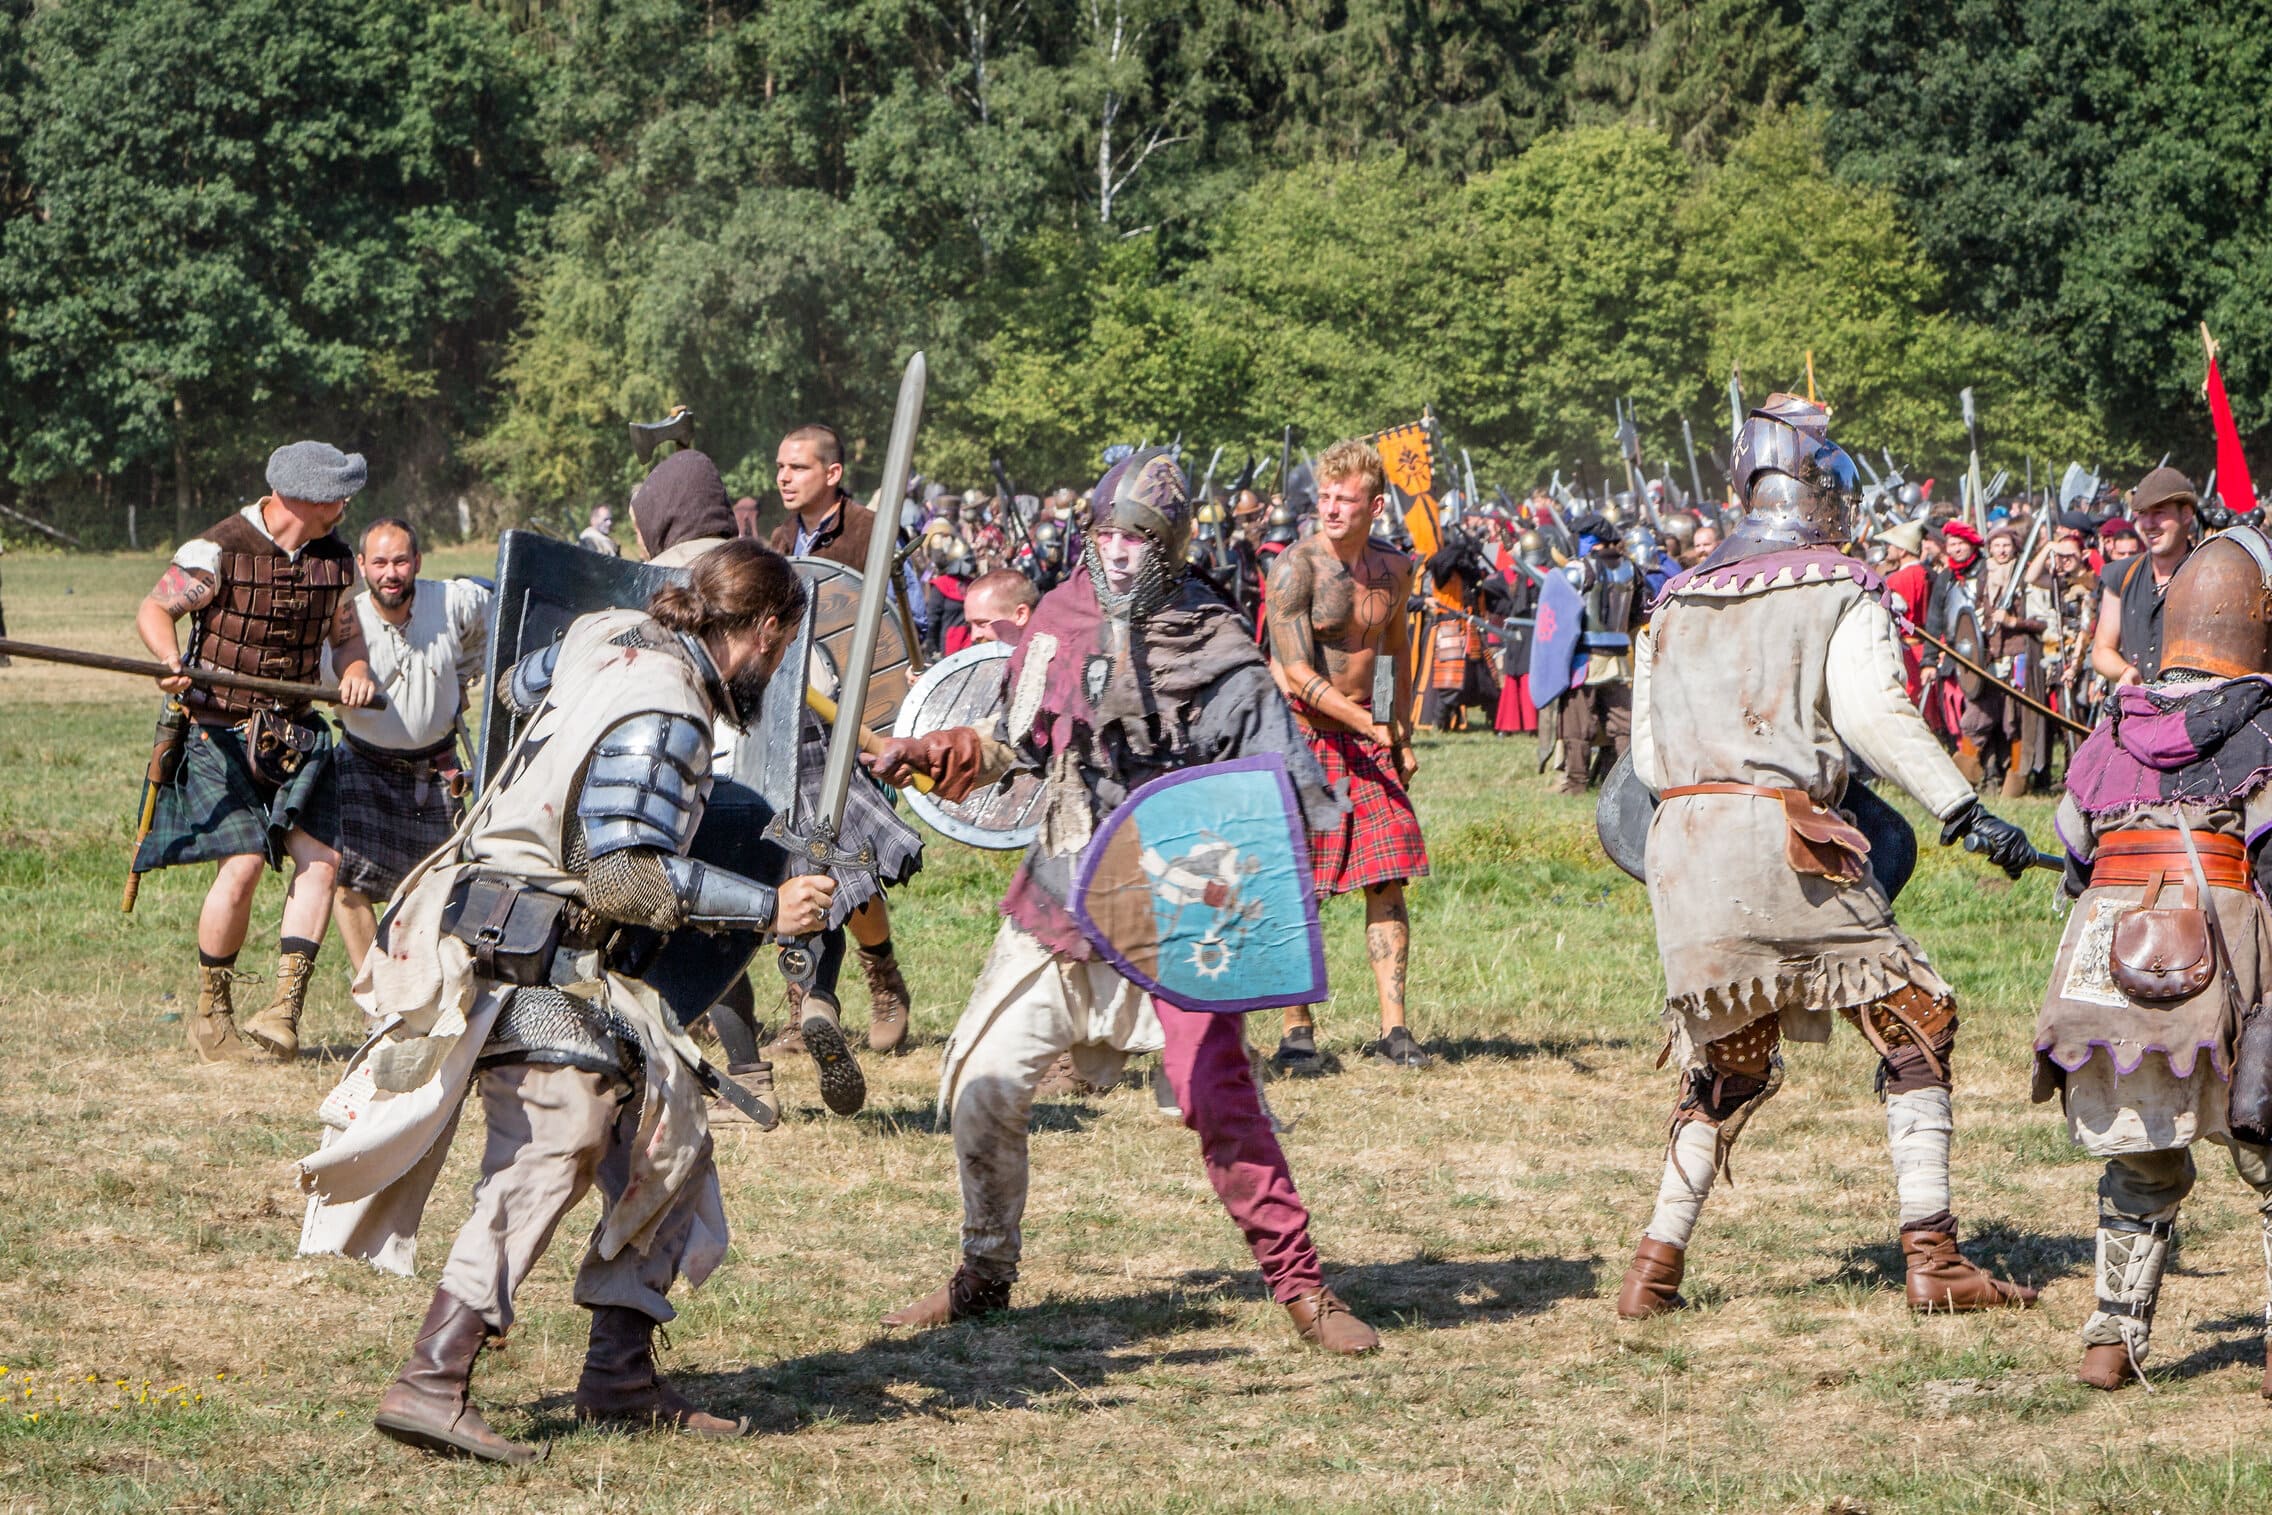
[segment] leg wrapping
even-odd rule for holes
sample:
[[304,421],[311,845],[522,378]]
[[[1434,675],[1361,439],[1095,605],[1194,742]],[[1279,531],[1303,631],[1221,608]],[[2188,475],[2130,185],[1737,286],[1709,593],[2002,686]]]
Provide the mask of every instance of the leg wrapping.
[[1951,1208],[1949,1171],[1953,1115],[1949,1091],[1941,1086],[1889,1094],[1886,1103],[1888,1145],[1895,1178],[1901,1223],[1905,1226],[1948,1214]]
[[1644,1232],[1647,1237],[1684,1251],[1688,1247],[1703,1204],[1712,1189],[1720,1159],[1717,1124],[1699,1119],[1678,1123],[1668,1146],[1654,1213]]
[[1714,1169],[1731,1177],[1730,1162],[1733,1147],[1754,1112],[1782,1086],[1784,1064],[1777,1050],[1781,1036],[1779,1019],[1770,1014],[1702,1047],[1705,1066],[1686,1073],[1684,1091],[1674,1114],[1667,1148],[1677,1147],[1684,1127],[1697,1122],[1715,1128]]

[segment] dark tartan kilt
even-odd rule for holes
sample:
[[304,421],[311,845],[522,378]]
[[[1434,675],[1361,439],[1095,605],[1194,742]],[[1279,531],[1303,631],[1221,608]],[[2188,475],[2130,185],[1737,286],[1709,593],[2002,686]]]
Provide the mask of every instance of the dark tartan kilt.
[[461,803],[451,797],[447,776],[435,773],[430,763],[373,757],[344,742],[335,756],[339,810],[339,887],[357,891],[373,902],[391,899],[407,874],[420,862],[449,839],[461,819]]
[[[838,846],[854,852],[864,846],[873,847],[878,869],[874,877],[856,867],[829,870],[839,885],[831,903],[830,926],[841,927],[851,914],[888,886],[900,885],[922,869],[922,836],[895,810],[890,793],[867,776],[866,769],[856,769],[848,791]],[[799,780],[799,818],[807,821],[818,812],[829,739],[817,720],[808,720],[802,732]]]
[[272,788],[254,777],[237,727],[191,724],[173,779],[160,791],[150,832],[136,852],[134,872],[255,854],[263,856],[270,867],[282,868],[286,833],[297,829],[328,846],[336,845],[339,822],[333,738],[329,725],[311,717],[310,727],[322,734],[318,745],[287,784]]
[[1429,870],[1424,841],[1414,808],[1397,774],[1389,750],[1352,732],[1309,732],[1310,745],[1329,782],[1343,786],[1350,809],[1338,828],[1308,833],[1315,887],[1319,896],[1346,893],[1373,885],[1427,876]]

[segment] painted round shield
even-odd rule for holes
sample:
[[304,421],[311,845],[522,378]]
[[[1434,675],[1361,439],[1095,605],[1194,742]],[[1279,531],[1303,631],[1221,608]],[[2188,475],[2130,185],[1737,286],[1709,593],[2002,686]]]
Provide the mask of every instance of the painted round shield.
[[[813,652],[807,680],[832,698],[841,682],[840,672],[848,658],[863,587],[862,573],[824,558],[798,557],[791,559],[813,600]],[[913,678],[910,651],[897,616],[887,610],[878,634],[863,717],[866,728],[880,735],[888,735]]]
[[[905,739],[961,726],[971,726],[990,734],[1004,707],[1006,678],[1012,650],[1004,644],[976,643],[945,658],[926,671],[902,701],[891,734]],[[1018,850],[1030,845],[1038,831],[1042,791],[1040,774],[1018,773],[1005,783],[986,787],[953,804],[911,788],[902,793],[915,813],[935,830],[952,839],[987,850]]]

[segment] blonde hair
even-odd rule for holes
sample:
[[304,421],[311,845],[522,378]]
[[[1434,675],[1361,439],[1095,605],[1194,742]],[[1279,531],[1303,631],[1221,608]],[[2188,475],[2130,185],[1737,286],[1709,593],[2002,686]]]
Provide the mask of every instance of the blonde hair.
[[1386,491],[1385,467],[1377,451],[1366,441],[1351,439],[1337,442],[1325,450],[1315,464],[1315,481],[1319,486],[1351,478],[1362,478],[1368,486],[1366,493],[1369,498],[1384,495]]

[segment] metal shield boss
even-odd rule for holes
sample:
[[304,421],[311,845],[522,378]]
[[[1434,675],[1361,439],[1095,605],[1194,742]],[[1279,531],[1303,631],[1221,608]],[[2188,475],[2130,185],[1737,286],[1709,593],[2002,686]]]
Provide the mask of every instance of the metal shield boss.
[[[1638,778],[1629,753],[1620,757],[1603,782],[1596,809],[1597,836],[1608,859],[1633,879],[1645,881],[1648,834],[1659,802],[1655,794]],[[1865,783],[1849,782],[1837,808],[1847,813],[1870,842],[1869,866],[1890,900],[1898,896],[1914,873],[1918,855],[1916,835],[1907,818]]]
[[[945,658],[924,672],[901,702],[891,732],[894,737],[915,738],[964,725],[991,733],[1007,703],[1006,676],[1013,650],[1005,644],[976,643]],[[901,796],[926,824],[948,838],[987,850],[1021,850],[1030,845],[1039,831],[1042,785],[1039,773],[1018,772],[1002,783],[977,789],[962,801],[949,803],[935,794],[908,788]]]
[[1101,823],[1091,839],[1067,904],[1084,935],[1117,971],[1164,1003],[1187,1010],[1233,1013],[1323,1000],[1326,990],[1323,948],[1305,827],[1282,758],[1274,752],[1176,771],[1142,785]]
[[[806,676],[811,685],[830,698],[835,699],[857,620],[864,581],[863,573],[830,560],[797,556],[791,559],[813,602],[812,650]],[[879,735],[889,734],[914,673],[909,648],[896,619],[888,615],[879,627],[872,671],[863,711],[863,725]]]

